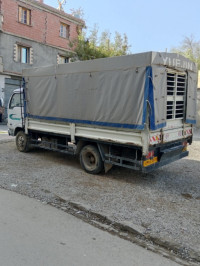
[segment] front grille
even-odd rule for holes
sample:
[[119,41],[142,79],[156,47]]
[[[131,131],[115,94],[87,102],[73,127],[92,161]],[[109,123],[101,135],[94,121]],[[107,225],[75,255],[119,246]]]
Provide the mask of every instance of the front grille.
[[184,118],[185,104],[186,84],[186,74],[179,73],[173,72],[168,72],[167,75],[167,113],[166,117],[168,120],[175,119],[182,119]]

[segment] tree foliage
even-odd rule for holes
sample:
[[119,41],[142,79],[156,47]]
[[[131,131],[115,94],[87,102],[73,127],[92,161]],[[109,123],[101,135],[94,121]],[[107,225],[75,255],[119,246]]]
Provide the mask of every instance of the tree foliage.
[[84,12],[82,8],[80,7],[77,9],[70,9],[71,13],[71,15],[75,17],[80,19],[84,19]]
[[190,37],[185,37],[181,44],[181,46],[177,48],[172,49],[172,52],[175,52],[180,54],[188,58],[197,64],[199,71],[200,69],[200,41],[196,41],[194,37],[194,36],[191,35]]
[[129,50],[130,46],[128,43],[128,39],[125,33],[123,36],[120,33],[116,32],[114,37],[112,40],[112,34],[108,31],[103,31],[99,36],[99,31],[97,25],[94,25],[93,29],[90,32],[89,36],[87,38],[87,34],[86,30],[83,31],[79,33],[78,39],[73,40],[70,44],[72,49],[73,49],[76,54],[72,56],[72,60],[74,61],[79,60],[83,61],[84,60],[88,60],[92,59],[109,57],[116,56],[125,55],[129,53]]

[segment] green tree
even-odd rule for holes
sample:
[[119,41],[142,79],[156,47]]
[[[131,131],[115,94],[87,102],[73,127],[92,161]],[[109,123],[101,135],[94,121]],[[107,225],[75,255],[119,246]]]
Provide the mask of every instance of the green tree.
[[181,46],[177,48],[173,48],[172,51],[180,54],[188,58],[197,64],[199,71],[200,69],[200,41],[196,41],[193,35],[189,36],[191,37],[185,37],[181,44]]
[[71,54],[72,60],[72,61],[81,60],[81,61],[86,60],[116,56],[125,55],[129,53],[130,46],[128,43],[128,38],[126,34],[122,35],[116,31],[113,40],[110,31],[103,31],[99,36],[99,30],[97,25],[95,24],[88,37],[87,38],[87,34],[86,30],[84,30],[79,34],[78,39],[73,40],[70,44],[76,55]]
[[93,28],[90,32],[89,38],[88,38],[91,45],[95,46],[94,47],[98,45],[98,30],[99,32],[98,26],[96,23]]

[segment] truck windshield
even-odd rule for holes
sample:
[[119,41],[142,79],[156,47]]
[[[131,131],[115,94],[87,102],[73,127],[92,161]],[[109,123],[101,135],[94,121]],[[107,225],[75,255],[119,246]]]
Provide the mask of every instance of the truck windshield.
[[9,108],[12,109],[15,107],[22,107],[23,100],[22,96],[23,98],[22,94],[20,97],[20,93],[16,93],[15,95],[14,93],[10,102]]

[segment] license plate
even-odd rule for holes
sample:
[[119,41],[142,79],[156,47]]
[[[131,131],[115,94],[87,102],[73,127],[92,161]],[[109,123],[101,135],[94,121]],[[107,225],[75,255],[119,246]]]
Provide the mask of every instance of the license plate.
[[143,166],[146,167],[150,165],[158,162],[158,157],[154,157],[153,159],[150,159],[143,162]]

